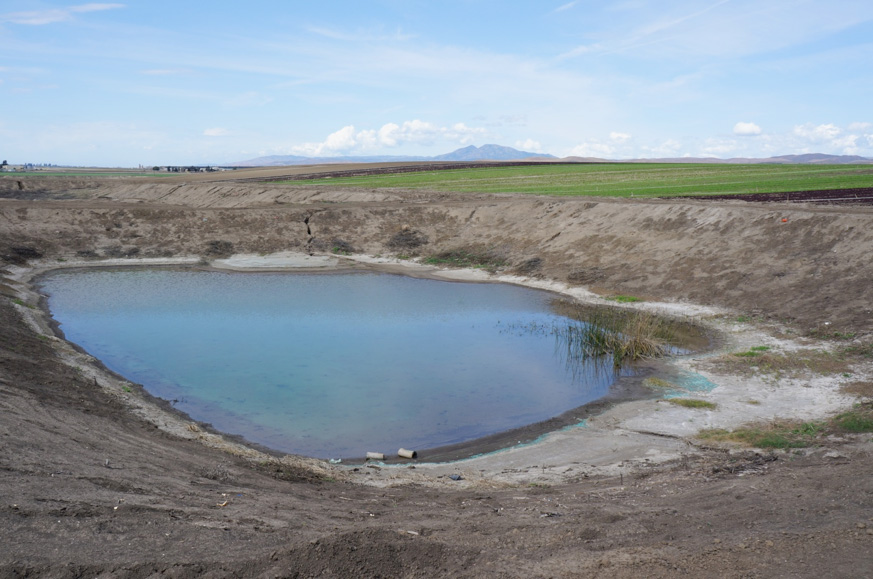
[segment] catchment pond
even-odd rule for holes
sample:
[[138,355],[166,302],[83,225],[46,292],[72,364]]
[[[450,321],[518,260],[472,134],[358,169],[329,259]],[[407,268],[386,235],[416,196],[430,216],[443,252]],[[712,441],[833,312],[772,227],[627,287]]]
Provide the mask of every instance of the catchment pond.
[[51,313],[66,338],[100,360],[107,368],[144,387],[150,394],[168,401],[196,421],[278,451],[321,458],[360,457],[370,451],[392,454],[400,447],[419,450],[455,445],[542,421],[606,396],[621,371],[601,358],[584,363],[567,358],[567,343],[550,330],[579,323],[563,315],[553,293],[507,284],[448,282],[383,273],[235,273],[195,270],[149,269],[109,270],[62,270],[43,277],[39,283]]

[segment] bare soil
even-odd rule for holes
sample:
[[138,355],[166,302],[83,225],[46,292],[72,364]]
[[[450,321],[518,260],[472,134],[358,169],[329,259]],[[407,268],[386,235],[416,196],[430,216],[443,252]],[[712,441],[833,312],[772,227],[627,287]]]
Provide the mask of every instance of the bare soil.
[[716,201],[737,200],[751,202],[779,202],[854,205],[873,205],[873,188],[847,188],[845,189],[798,191],[788,192],[743,194],[739,195],[711,195],[696,197],[696,199]]
[[[3,260],[0,299],[0,577],[193,576],[298,577],[873,577],[873,446],[868,435],[836,437],[811,450],[774,454],[690,446],[683,456],[666,463],[587,474],[581,467],[548,484],[512,483],[485,473],[474,484],[440,475],[419,484],[365,484],[385,470],[370,464],[348,473],[292,462],[256,460],[156,426],[98,384],[89,367],[73,365],[55,340],[28,322],[34,298],[18,280],[28,266],[124,257],[192,257],[209,260],[229,254],[289,251],[331,254],[334,248],[370,255],[431,255],[458,250],[499,256],[507,272],[573,284],[602,293],[709,305],[799,335],[836,335],[864,342],[873,333],[873,208],[675,200],[632,201],[437,194],[414,191],[337,191],[263,184],[152,183],[130,180],[0,180],[0,254]],[[548,470],[542,462],[526,468]]]

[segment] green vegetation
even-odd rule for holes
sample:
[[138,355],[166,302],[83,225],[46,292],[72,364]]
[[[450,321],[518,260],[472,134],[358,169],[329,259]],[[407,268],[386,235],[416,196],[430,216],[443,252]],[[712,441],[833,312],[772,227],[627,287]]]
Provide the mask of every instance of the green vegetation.
[[873,432],[873,404],[858,404],[852,409],[827,420],[807,422],[791,421],[775,421],[768,424],[747,426],[730,431],[722,429],[713,429],[701,431],[697,436],[703,440],[721,442],[733,442],[759,448],[787,449],[814,446],[821,437],[832,435],[866,433]]
[[13,303],[20,306],[29,308],[30,309],[35,309],[34,305],[29,304],[18,298],[14,298],[16,299],[13,299]]
[[770,347],[766,346],[757,346],[751,347],[748,351],[742,352],[738,352],[733,354],[734,356],[743,357],[754,357],[761,356],[765,352],[770,350]]
[[607,297],[606,300],[614,301],[620,303],[631,303],[644,301],[640,298],[632,296],[620,295],[615,296]]
[[847,346],[840,348],[838,352],[838,355],[846,357],[871,360],[869,359],[873,359],[873,343],[869,343],[865,344],[859,344]]
[[852,410],[838,415],[831,421],[833,426],[838,429],[848,433],[856,433],[873,432],[873,413],[868,410],[864,413],[863,406],[860,405]]
[[682,398],[673,398],[668,400],[668,402],[682,407],[700,409],[716,409],[716,404],[705,400]]
[[593,164],[535,164],[511,167],[491,167],[451,170],[443,170],[294,181],[286,182],[291,185],[329,184],[333,187],[412,188],[441,191],[491,193],[520,193],[577,196],[657,197],[688,195],[759,193],[864,187],[873,187],[873,169],[868,165],[768,165],[627,163],[597,163]]
[[856,333],[852,332],[845,332],[834,330],[827,330],[815,329],[808,332],[807,336],[815,339],[832,340],[845,341],[852,340],[856,337]]
[[464,268],[470,268],[485,269],[490,271],[494,271],[508,264],[506,261],[488,250],[451,250],[427,257],[423,259],[423,263],[431,265]]

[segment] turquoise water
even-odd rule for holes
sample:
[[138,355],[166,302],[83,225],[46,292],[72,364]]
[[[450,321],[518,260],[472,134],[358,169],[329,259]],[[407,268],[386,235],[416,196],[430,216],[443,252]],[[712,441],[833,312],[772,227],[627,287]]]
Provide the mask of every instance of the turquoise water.
[[614,377],[611,373],[567,367],[551,334],[517,329],[567,321],[549,310],[552,294],[511,285],[455,283],[371,273],[331,274],[269,274],[137,269],[139,270],[59,272],[41,280],[52,314],[67,337],[119,373],[198,420],[277,450],[322,458],[363,456],[368,450],[393,454],[400,446],[418,450],[467,441],[546,419],[605,395]]

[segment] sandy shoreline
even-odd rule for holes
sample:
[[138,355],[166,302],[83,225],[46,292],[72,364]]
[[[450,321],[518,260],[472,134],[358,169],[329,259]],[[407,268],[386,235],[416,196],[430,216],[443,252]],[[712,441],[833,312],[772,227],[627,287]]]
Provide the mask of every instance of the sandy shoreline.
[[[840,393],[841,377],[825,376],[806,381],[774,380],[766,377],[740,378],[697,370],[698,361],[725,351],[742,349],[762,343],[785,351],[802,347],[794,341],[775,338],[747,324],[730,321],[726,310],[685,303],[641,302],[624,306],[692,320],[718,333],[724,342],[719,351],[672,358],[658,365],[657,375],[668,375],[673,383],[706,383],[706,388],[690,387],[692,397],[717,403],[717,410],[690,409],[663,403],[663,397],[642,393],[641,378],[626,381],[614,396],[551,421],[454,448],[424,452],[411,471],[408,462],[381,464],[377,475],[361,479],[375,485],[414,483],[424,484],[449,474],[461,474],[469,486],[478,483],[556,483],[583,475],[609,475],[673,461],[695,451],[691,438],[700,428],[732,428],[751,421],[779,418],[822,418],[852,404],[852,398]],[[545,290],[585,303],[608,304],[612,303],[586,290],[552,281],[505,275],[492,275],[480,270],[445,270],[407,260],[361,256],[342,258],[287,252],[265,255],[238,255],[210,262],[209,268],[233,271],[338,271],[361,268],[452,281],[510,283]],[[201,442],[253,460],[263,460],[265,453],[277,454],[229,436],[197,427],[189,418],[144,393],[130,392],[132,384],[102,367],[97,360],[57,338],[52,343],[68,363],[82,368],[90,377],[122,401],[132,412],[171,434]],[[28,267],[12,268],[11,278],[25,285],[51,270],[75,268],[181,266],[204,265],[198,257],[165,259],[127,259],[67,261],[62,263],[37,262]],[[361,462],[329,466],[324,460],[292,458],[336,473],[354,479]],[[52,335],[51,325],[44,311],[20,307],[31,326],[43,335]]]

